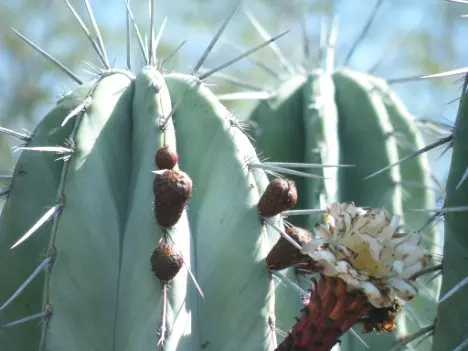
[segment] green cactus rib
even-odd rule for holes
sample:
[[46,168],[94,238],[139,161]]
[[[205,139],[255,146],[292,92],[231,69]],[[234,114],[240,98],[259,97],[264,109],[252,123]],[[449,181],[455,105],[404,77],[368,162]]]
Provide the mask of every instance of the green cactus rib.
[[[339,118],[340,163],[357,165],[352,168],[342,168],[339,172],[339,196],[342,201],[353,201],[360,206],[383,207],[393,213],[403,215],[402,207],[401,176],[399,167],[395,167],[378,177],[364,180],[367,175],[398,160],[398,149],[395,139],[391,136],[393,129],[387,110],[380,96],[363,74],[346,70],[341,70],[333,74],[336,92],[336,102]],[[371,334],[361,334],[364,341],[369,345],[370,349],[386,348],[397,338],[396,333],[387,333],[380,335]],[[347,350],[359,350],[363,347],[354,336],[349,335],[342,341],[343,348]]]
[[256,206],[268,183],[265,173],[248,170],[247,162],[258,162],[255,152],[246,135],[230,123],[231,115],[207,88],[193,77],[172,74],[165,77],[174,105],[180,100],[184,101],[175,112],[176,134],[181,166],[191,177],[195,185],[188,209],[188,214],[192,235],[197,276],[206,298],[198,303],[199,314],[195,324],[199,330],[201,343],[209,342],[210,350],[258,349],[273,350],[272,336],[276,333],[265,323],[276,314],[281,322],[287,315],[290,319],[283,322],[287,325],[292,323],[300,304],[300,296],[291,290],[287,290],[287,296],[279,293],[275,312],[271,310],[275,295],[270,289],[269,276],[263,259],[279,237],[269,227],[263,227],[258,218]]
[[[302,76],[297,76],[287,81],[278,88],[270,99],[261,101],[250,114],[249,119],[259,125],[255,132],[255,146],[260,152],[261,156],[273,162],[285,161],[292,162],[304,162],[305,152],[303,146],[305,139],[303,132],[304,126],[302,117],[303,109],[303,95],[301,90],[306,82],[306,77]],[[301,177],[291,176],[290,179],[294,181],[300,194],[305,194],[305,187],[306,181]],[[306,197],[298,197],[297,208],[307,208]],[[307,222],[302,218],[298,218],[294,220],[294,225],[305,226]]]
[[[305,152],[304,159],[305,163],[311,163],[333,165],[339,164],[339,139],[336,137],[338,132],[338,111],[334,102],[335,98],[335,90],[333,81],[330,75],[323,72],[319,71],[309,76],[303,90],[304,112],[303,112],[305,139]],[[338,167],[328,167],[330,168],[317,169],[316,174],[324,177],[327,179],[311,179],[306,182],[307,205],[307,208],[324,208],[328,202],[335,201],[338,194],[338,190],[336,182],[338,171]],[[316,218],[309,216],[309,221],[307,227],[312,228],[316,222]]]
[[341,201],[353,201],[360,206],[384,207],[394,214],[402,215],[402,195],[400,186],[401,178],[399,167],[394,167],[388,172],[372,179],[364,180],[367,175],[398,160],[398,153],[395,139],[391,136],[393,129],[390,119],[383,102],[371,84],[362,74],[346,70],[334,72],[333,78],[336,90],[336,101],[339,117],[340,159],[340,163],[357,165],[356,167],[340,169],[339,176]]
[[[129,73],[112,70],[79,88],[56,107],[38,127],[29,146],[69,143],[72,154],[61,160],[53,161],[54,154],[24,150],[13,178],[12,190],[1,218],[3,259],[2,280],[12,279],[1,292],[5,301],[34,269],[41,257],[48,254],[51,261],[44,280],[37,278],[0,313],[2,324],[43,311],[47,314],[42,324],[42,333],[31,321],[0,332],[0,346],[14,351],[28,349],[53,350],[146,350],[155,348],[159,337],[157,332],[163,322],[163,302],[162,285],[152,273],[149,260],[152,250],[163,240],[172,241],[183,254],[186,267],[168,284],[165,350],[195,350],[203,345],[216,350],[248,349],[274,350],[276,346],[276,326],[288,329],[301,307],[300,295],[292,289],[276,288],[263,260],[279,236],[259,219],[256,206],[268,183],[265,172],[249,167],[249,163],[260,163],[247,137],[232,121],[232,116],[196,77],[175,74],[163,76],[153,67],[148,66],[135,78]],[[168,229],[161,228],[154,219],[152,190],[155,151],[165,144],[178,151],[181,169],[190,175],[195,187],[187,211],[176,225]],[[54,203],[59,210],[29,238],[9,252],[8,248]],[[204,293],[203,299],[189,276],[189,267]],[[8,268],[21,267],[13,275]],[[32,189],[42,182],[41,192]],[[22,166],[27,174],[18,174]],[[24,333],[30,333],[31,338],[24,338]]]
[[[430,168],[429,161],[426,155],[422,155],[409,162],[404,162],[399,165],[402,181],[401,186],[404,190],[403,199],[403,203],[405,226],[409,231],[419,230],[430,218],[429,214],[422,212],[405,212],[409,210],[428,208],[432,207],[435,203],[435,199],[432,182],[430,178]],[[425,146],[422,136],[414,122],[415,120],[401,100],[390,88],[385,81],[372,76],[367,76],[369,80],[380,93],[395,132],[394,136],[397,141],[399,160],[407,156]],[[440,248],[440,244],[436,235],[436,230],[432,227],[421,231],[426,238],[426,247],[431,250],[436,250]]]
[[[306,92],[309,85],[311,91],[315,79],[300,75],[296,75],[279,86],[270,99],[261,101],[251,113],[249,120],[255,122],[258,126],[253,136],[257,150],[262,157],[272,162],[278,162],[282,161],[304,163],[307,159],[314,162],[318,159],[313,149],[309,155],[304,147],[305,142],[312,144],[316,143],[316,135],[307,136],[304,132],[306,125],[317,118],[317,114],[322,114],[321,110],[318,112],[313,109],[308,113],[308,104],[314,103],[313,97],[309,96],[313,91]],[[319,200],[320,196],[309,192],[306,178],[292,175],[288,177],[295,182],[299,195],[296,208],[315,208],[320,205]],[[291,272],[287,272],[286,277],[306,291],[311,290],[312,284],[309,276],[300,277]],[[311,223],[311,219],[303,216],[288,217],[288,221],[297,226],[306,227]],[[278,310],[278,322],[293,320],[286,314],[283,318]],[[277,294],[288,296],[287,287],[281,287]],[[277,325],[283,330],[290,330],[291,324]],[[312,181],[315,187],[323,183],[322,179]],[[309,169],[307,172],[315,175],[324,176]],[[299,309],[296,309],[294,317],[298,317]],[[322,123],[317,120],[318,125]],[[312,218],[317,219],[318,215]]]
[[[17,162],[13,177],[9,195],[0,218],[0,275],[2,279],[0,294],[0,301],[6,301],[47,255],[52,222],[45,223],[29,240],[27,245],[21,245],[11,252],[10,248],[20,236],[28,231],[56,202],[63,162],[55,160],[60,156],[50,152],[26,151],[22,152]],[[57,105],[37,126],[27,146],[34,147],[40,147],[46,145],[65,145],[73,127],[73,123],[61,127],[62,120],[74,109],[81,104],[83,95],[88,91],[93,83],[91,82],[80,87],[61,101]],[[0,325],[4,324],[41,311],[44,282],[44,276],[41,275],[30,283],[24,291],[15,300],[13,306],[7,306],[0,313]],[[0,345],[2,349],[16,351],[37,349],[38,345],[37,341],[40,336],[41,329],[31,322],[0,331]]]
[[[431,183],[429,162],[426,155],[421,155],[413,160],[399,164],[402,180],[402,188],[407,192],[403,196],[403,204],[405,228],[409,231],[419,230],[424,224],[430,222],[430,214],[423,212],[410,211],[416,209],[432,208],[435,202],[435,198]],[[380,92],[396,134],[396,139],[401,141],[398,145],[398,155],[400,159],[425,146],[421,136],[414,123],[414,118],[408,111],[400,99],[388,86],[383,80],[371,76],[367,78],[372,81],[374,86]],[[421,293],[411,301],[411,309],[413,313],[400,314],[397,322],[399,334],[411,335],[430,323],[435,317],[435,306],[440,290],[441,278],[421,277],[419,280]],[[424,247],[435,254],[440,253],[441,245],[436,226],[427,226],[421,233]],[[432,337],[427,337],[418,346],[420,350],[430,349],[432,345]]]
[[[161,326],[162,296],[161,286],[150,270],[148,265],[150,253],[159,243],[163,236],[162,228],[155,221],[152,207],[153,195],[150,191],[154,176],[151,172],[155,168],[154,159],[155,150],[166,145],[176,150],[175,134],[171,119],[163,132],[159,126],[172,109],[170,94],[163,77],[157,70],[151,67],[147,67],[136,77],[134,97],[132,105],[132,135],[131,156],[132,162],[129,188],[128,209],[123,241],[116,330],[115,335],[115,350],[142,350],[154,348],[157,342],[155,338],[157,329]],[[167,350],[189,350],[194,336],[189,335],[194,325],[189,314],[196,312],[190,279],[185,268],[171,281],[168,299],[167,327],[171,334],[166,341]],[[190,227],[185,214],[175,226],[170,229],[170,236],[173,240],[189,266],[192,254]],[[190,341],[177,345],[184,338],[190,337]]]
[[130,116],[132,97],[132,80],[126,75],[117,73],[103,76],[90,91],[88,95],[92,100],[90,106],[80,114],[75,117],[73,130],[70,137],[74,142],[75,148],[72,156],[62,171],[58,197],[63,200],[63,207],[52,228],[50,248],[56,252],[55,261],[47,277],[45,289],[44,304],[52,306],[53,316],[43,325],[42,350],[57,349],[79,350],[88,349],[112,349],[113,345],[119,271],[121,233],[125,223],[127,210],[128,188],[131,166],[131,158],[128,151],[131,147],[130,131],[132,127]]
[[[441,291],[441,297],[453,288],[467,277],[466,263],[468,255],[468,222],[466,212],[446,212],[444,226],[444,244],[443,275]],[[449,208],[464,207],[468,206],[468,181],[461,182],[468,166],[468,141],[466,137],[468,130],[468,95],[465,89],[461,100],[454,128],[453,150],[449,174],[446,186],[446,197],[444,207]],[[454,349],[459,345],[466,341],[468,326],[468,308],[466,302],[467,285],[465,285],[452,295],[438,304],[434,341],[434,349]]]
[[[378,97],[370,94],[371,86],[367,81],[357,82],[355,73],[348,71],[340,71],[332,75],[333,82],[324,74],[317,74],[306,82],[306,77],[298,76],[282,84],[272,99],[261,102],[251,114],[250,119],[259,125],[256,144],[260,153],[272,161],[280,159],[290,162],[305,162],[307,154],[307,160],[325,160],[324,156],[317,156],[317,145],[325,144],[325,152],[330,151],[326,158],[333,164],[339,151],[340,164],[354,165],[358,167],[342,168],[336,172],[342,180],[336,190],[327,181],[328,190],[325,190],[323,182],[319,182],[314,186],[332,197],[339,195],[342,201],[354,201],[361,206],[382,206],[401,214],[401,208],[394,208],[394,204],[399,202],[401,197],[399,173],[397,167],[376,180],[363,180],[364,177],[392,161],[397,161],[398,157],[396,142],[388,137],[392,129],[385,107]],[[307,201],[303,198],[298,201],[297,208],[313,208],[319,205],[318,194],[311,194]],[[298,189],[305,189],[309,180],[298,180]],[[374,148],[368,146],[377,141],[384,147]],[[369,145],[361,140],[361,132],[366,132],[366,139]],[[306,123],[317,123],[316,129],[307,127]],[[309,222],[298,219],[297,225],[307,225]],[[366,162],[361,162],[361,156],[367,153]],[[346,140],[353,137],[360,140],[357,144],[352,144],[357,140]],[[336,110],[341,114],[337,123]],[[343,147],[343,142],[354,147]],[[324,106],[321,110],[315,110],[317,106]],[[328,175],[323,170],[322,175]]]

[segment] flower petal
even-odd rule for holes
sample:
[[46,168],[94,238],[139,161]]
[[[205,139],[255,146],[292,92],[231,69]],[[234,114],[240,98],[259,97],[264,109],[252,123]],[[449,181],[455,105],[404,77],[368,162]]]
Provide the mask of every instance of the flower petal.
[[367,296],[370,303],[376,307],[383,307],[387,305],[389,302],[391,300],[382,295],[380,291],[373,283],[369,282],[362,282],[361,286],[364,292]]
[[306,255],[311,253],[315,251],[323,245],[324,241],[325,240],[319,239],[313,239],[315,240],[311,240],[304,245],[301,250],[301,253]]
[[350,203],[343,203],[342,208],[344,212],[348,213],[351,217],[352,218],[356,217],[357,212],[355,204],[352,202]]
[[[408,279],[415,274],[422,270],[425,266],[424,262],[420,261],[419,261],[414,264],[410,266],[404,268],[403,272],[400,273],[399,277],[403,279]],[[397,261],[400,262],[402,261]]]
[[330,204],[327,209],[327,213],[333,218],[337,218],[341,213],[341,207],[342,207],[340,203],[335,202]]
[[397,296],[402,299],[406,301],[408,301],[415,297],[418,293],[416,288],[408,282],[404,280],[395,278],[393,278],[388,281],[389,285],[393,288]]
[[398,228],[400,223],[400,216],[395,215],[392,218],[389,225],[383,229],[379,237],[380,238],[384,240],[388,240],[391,239],[391,238]]
[[421,259],[424,256],[428,254],[427,250],[425,248],[413,245],[410,243],[405,242],[405,243],[398,245],[395,249],[395,259],[405,261],[405,265],[410,265]]
[[324,239],[329,241],[332,239],[332,235],[326,226],[318,223],[314,226],[314,231],[316,234],[318,236]]
[[397,260],[393,262],[392,267],[392,271],[399,274],[400,275],[404,270],[405,265],[403,261]]
[[[356,258],[357,256],[357,255],[353,250],[349,249],[346,245],[341,244],[337,244],[339,245],[336,245],[336,251],[337,256],[343,256],[338,258],[346,258],[352,260]],[[340,255],[337,254],[342,254]]]
[[403,235],[399,235],[395,238],[392,239],[393,243],[397,246],[404,243],[411,243],[412,245],[419,246],[421,242],[421,235],[420,235],[416,233],[409,233],[411,234]]
[[353,251],[357,254],[356,258],[351,261],[354,267],[359,270],[363,270],[372,276],[378,277],[382,275],[379,259],[382,247],[378,240],[370,236],[366,235],[353,235],[353,242],[348,244],[348,248]]
[[310,253],[309,254],[309,255],[313,260],[318,261],[322,261],[332,265],[335,265],[336,261],[336,256],[331,251],[327,250],[317,250]]

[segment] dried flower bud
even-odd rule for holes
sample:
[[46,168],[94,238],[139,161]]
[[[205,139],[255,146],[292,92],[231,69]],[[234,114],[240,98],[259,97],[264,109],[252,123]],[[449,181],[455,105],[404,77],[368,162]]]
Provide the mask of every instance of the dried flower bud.
[[272,217],[290,208],[296,204],[298,196],[294,181],[277,178],[270,182],[261,198],[260,199],[257,208],[259,215],[263,217]]
[[[305,263],[310,260],[310,256],[303,254],[295,247],[283,237],[281,237],[269,253],[266,258],[267,267],[271,270],[281,270],[300,263]],[[301,246],[302,246],[313,239],[312,234],[307,230],[297,227],[289,227],[284,232],[288,235]]]
[[373,331],[382,332],[393,332],[396,328],[395,320],[398,312],[402,311],[398,301],[395,299],[392,305],[388,307],[380,308],[373,308],[369,311],[368,315],[361,320],[362,324],[362,331],[365,333],[369,333]]
[[171,227],[177,223],[181,216],[188,200],[192,192],[192,182],[190,178],[186,173],[179,170],[168,170],[160,175],[157,175],[153,183],[154,205],[154,212],[157,222],[164,227]]
[[174,278],[180,270],[183,264],[183,259],[182,254],[178,251],[174,245],[166,244],[161,242],[160,246],[153,251],[150,261],[151,261],[152,270],[156,276],[158,278],[163,282],[168,282]]

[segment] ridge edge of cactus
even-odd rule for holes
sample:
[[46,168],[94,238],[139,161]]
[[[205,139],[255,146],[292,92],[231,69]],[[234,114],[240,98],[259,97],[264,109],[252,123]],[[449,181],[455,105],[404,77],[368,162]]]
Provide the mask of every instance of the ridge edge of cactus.
[[[446,348],[455,349],[461,349],[466,346],[467,341],[467,307],[466,303],[467,279],[466,269],[464,269],[468,250],[467,232],[468,226],[465,209],[464,211],[445,212],[444,228],[443,271],[441,294],[437,307],[437,316],[434,333],[434,349]],[[451,142],[453,149],[449,173],[446,185],[446,195],[444,207],[449,209],[466,208],[468,203],[467,190],[468,182],[466,178],[468,146],[465,136],[468,131],[468,94],[466,90],[466,75],[464,90],[460,103],[456,118]]]

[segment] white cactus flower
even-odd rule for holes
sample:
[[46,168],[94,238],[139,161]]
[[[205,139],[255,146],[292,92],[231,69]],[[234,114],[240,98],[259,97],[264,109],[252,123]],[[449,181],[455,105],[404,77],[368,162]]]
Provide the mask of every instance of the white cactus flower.
[[417,233],[403,234],[397,232],[399,225],[400,217],[392,215],[384,209],[372,209],[368,211],[356,206],[352,203],[333,203],[328,206],[325,216],[325,225],[317,224],[314,229],[316,234],[325,241],[322,245],[318,245],[315,239],[303,247],[302,253],[307,254],[315,261],[322,274],[340,278],[347,283],[348,289],[353,290],[358,290],[366,294],[371,304],[378,308],[391,306],[395,298],[408,301],[417,295],[417,290],[410,278],[428,264],[431,256],[429,252],[421,246],[421,238]]

